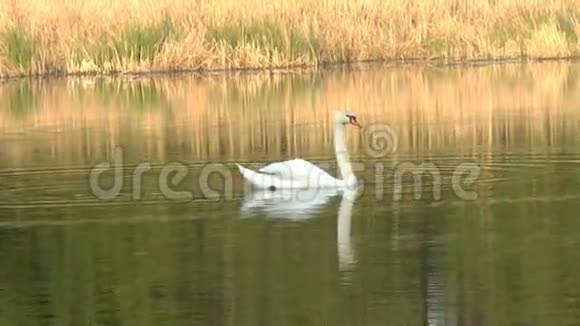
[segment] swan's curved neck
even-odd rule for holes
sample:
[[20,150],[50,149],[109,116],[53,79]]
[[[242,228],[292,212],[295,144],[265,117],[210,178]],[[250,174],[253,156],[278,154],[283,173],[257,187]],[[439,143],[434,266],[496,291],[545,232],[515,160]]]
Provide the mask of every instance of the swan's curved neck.
[[352,167],[347,149],[345,142],[345,125],[340,123],[336,123],[334,133],[334,144],[336,157],[342,181],[346,181],[349,179],[354,179],[354,175],[352,169]]

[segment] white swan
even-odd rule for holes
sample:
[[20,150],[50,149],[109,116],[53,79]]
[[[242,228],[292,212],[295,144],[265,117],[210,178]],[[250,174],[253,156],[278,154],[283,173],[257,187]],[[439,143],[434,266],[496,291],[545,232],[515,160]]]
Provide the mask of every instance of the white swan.
[[244,179],[251,183],[251,185],[259,189],[268,189],[273,191],[279,189],[316,188],[335,188],[356,187],[357,181],[353,172],[345,142],[345,129],[348,124],[362,128],[354,114],[342,112],[336,112],[334,122],[334,146],[336,158],[342,179],[335,178],[317,166],[309,162],[302,159],[295,159],[279,162],[272,163],[256,171],[246,168],[237,163],[236,164]]

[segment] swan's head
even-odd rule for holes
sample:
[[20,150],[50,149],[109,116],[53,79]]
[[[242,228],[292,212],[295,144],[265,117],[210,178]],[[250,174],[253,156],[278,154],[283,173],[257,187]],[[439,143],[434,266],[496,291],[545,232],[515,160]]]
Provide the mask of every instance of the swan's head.
[[357,117],[353,113],[336,111],[335,116],[335,123],[339,124],[348,125],[348,124],[356,126],[360,128],[362,128],[362,127],[358,122]]

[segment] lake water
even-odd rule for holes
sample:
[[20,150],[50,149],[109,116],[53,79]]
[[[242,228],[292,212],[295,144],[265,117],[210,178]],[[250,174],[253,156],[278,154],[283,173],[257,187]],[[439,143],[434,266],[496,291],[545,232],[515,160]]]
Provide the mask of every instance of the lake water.
[[[316,73],[291,73],[109,79],[73,78],[44,81],[17,80],[0,84],[0,325],[578,325],[580,321],[580,65],[564,62],[467,67],[370,66],[353,69],[334,69]],[[256,169],[270,162],[301,157],[337,175],[333,149],[332,118],[336,108],[355,113],[364,129],[347,128],[346,141],[361,187],[357,196],[328,195],[298,201],[250,198],[233,162]],[[111,168],[103,172],[96,167],[111,162]]]

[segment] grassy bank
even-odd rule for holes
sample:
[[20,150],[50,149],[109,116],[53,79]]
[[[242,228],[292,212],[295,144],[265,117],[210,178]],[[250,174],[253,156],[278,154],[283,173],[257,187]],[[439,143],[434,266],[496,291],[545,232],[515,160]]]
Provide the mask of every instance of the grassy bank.
[[470,59],[569,57],[579,53],[580,28],[577,23],[580,16],[580,0],[348,0],[326,1],[304,0],[249,0],[239,3],[233,0],[122,0],[0,0],[0,73],[1,77],[51,73],[95,73],[252,68],[269,68],[291,66],[313,66],[328,63],[409,58],[465,60]]

